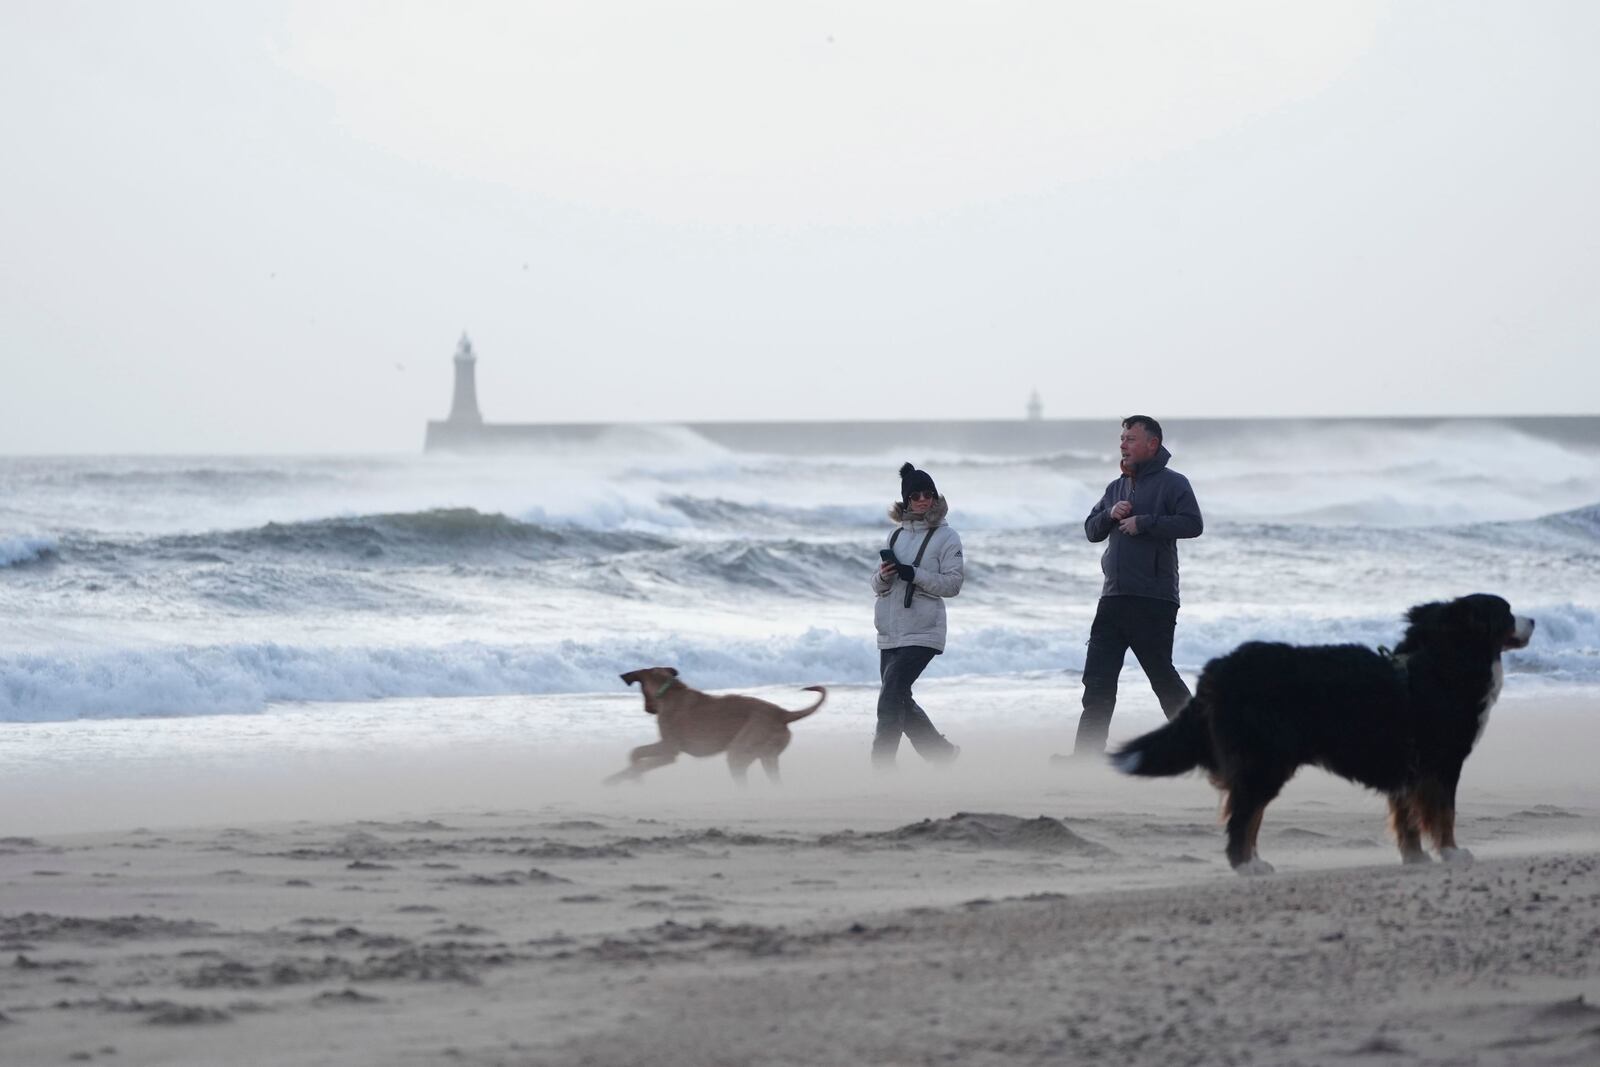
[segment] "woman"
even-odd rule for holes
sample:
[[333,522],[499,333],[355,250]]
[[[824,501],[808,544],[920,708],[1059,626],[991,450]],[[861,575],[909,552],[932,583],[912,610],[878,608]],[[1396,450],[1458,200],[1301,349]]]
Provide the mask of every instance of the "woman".
[[945,597],[955,597],[962,587],[964,563],[960,538],[945,521],[949,507],[928,474],[907,463],[900,468],[901,496],[888,513],[897,526],[880,555],[882,562],[870,581],[876,596],[875,615],[882,682],[873,752],[874,765],[892,767],[902,733],[926,760],[946,762],[954,759],[960,750],[940,734],[912,696],[912,686],[934,656],[943,652],[946,635]]

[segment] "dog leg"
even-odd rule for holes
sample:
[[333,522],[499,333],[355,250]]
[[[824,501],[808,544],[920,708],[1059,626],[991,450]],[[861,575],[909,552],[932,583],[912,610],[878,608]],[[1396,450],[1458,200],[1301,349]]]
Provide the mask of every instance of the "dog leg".
[[1421,818],[1416,798],[1409,792],[1401,791],[1389,795],[1391,825],[1396,838],[1403,863],[1412,864],[1432,862],[1422,847],[1420,829]]
[[628,779],[637,779],[646,771],[670,764],[676,760],[677,750],[665,741],[636,748],[630,752],[630,763],[629,767],[606,778],[604,784],[613,785]]
[[1255,840],[1264,811],[1264,805],[1241,790],[1235,790],[1230,793],[1228,801],[1227,835],[1228,839],[1226,854],[1231,866],[1241,874],[1266,873],[1255,870]]
[[1266,805],[1275,797],[1282,786],[1280,782],[1275,784],[1257,783],[1240,783],[1230,790],[1227,803],[1227,857],[1235,872],[1247,876],[1273,873],[1274,868],[1257,854],[1257,841]]
[[769,780],[776,785],[782,783],[779,771],[779,755],[789,746],[792,736],[786,729],[781,735],[774,738],[760,755],[760,759],[764,770]]
[[1275,867],[1258,856],[1257,841],[1265,810],[1264,806],[1257,810],[1247,829],[1247,844],[1250,858],[1243,864],[1235,867],[1236,872],[1245,876],[1256,876],[1274,873]]
[[1456,845],[1454,832],[1455,812],[1455,782],[1451,780],[1443,781],[1434,780],[1425,782],[1419,788],[1419,809],[1422,822],[1442,859],[1449,863],[1470,863],[1474,858],[1469,851]]
[[757,759],[757,753],[752,749],[742,730],[730,744],[727,751],[727,756],[730,772],[736,784],[742,787],[746,785],[748,768]]
[[770,777],[775,777],[777,756],[787,744],[788,737],[786,729],[782,735],[774,736],[771,727],[752,718],[734,737],[728,745],[727,754],[730,770],[736,782],[741,785],[746,784],[748,768],[759,758]]

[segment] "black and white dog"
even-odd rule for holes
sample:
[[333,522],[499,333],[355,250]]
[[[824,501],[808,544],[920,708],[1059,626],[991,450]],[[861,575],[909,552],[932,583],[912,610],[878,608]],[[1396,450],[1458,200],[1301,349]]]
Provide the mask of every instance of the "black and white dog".
[[1462,767],[1481,734],[1502,684],[1501,651],[1527,646],[1535,620],[1515,615],[1502,597],[1478,594],[1411,608],[1403,640],[1390,656],[1356,645],[1302,647],[1254,641],[1206,664],[1193,698],[1173,721],[1128,743],[1110,758],[1118,771],[1137,776],[1172,776],[1203,767],[1224,794],[1228,861],[1241,874],[1269,873],[1273,868],[1257,856],[1256,843],[1264,809],[1302,765],[1315,765],[1386,794],[1402,860],[1427,862],[1420,837],[1426,832],[1443,860],[1470,860],[1470,853],[1456,846],[1454,835],[1455,793]]

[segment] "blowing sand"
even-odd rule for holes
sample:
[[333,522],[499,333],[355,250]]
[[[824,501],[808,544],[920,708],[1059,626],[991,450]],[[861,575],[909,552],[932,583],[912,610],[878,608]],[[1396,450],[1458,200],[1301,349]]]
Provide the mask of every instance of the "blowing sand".
[[[888,779],[865,771],[866,738],[799,724],[780,790],[758,779],[736,791],[719,760],[680,764],[611,790],[596,783],[621,764],[626,742],[549,750],[509,742],[424,753],[386,749],[179,760],[167,753],[31,774],[11,762],[0,788],[0,1064],[687,1064],[1591,1064],[1600,1061],[1600,791],[1590,763],[1600,731],[1590,699],[1505,698],[1463,781],[1459,830],[1476,863],[1403,868],[1386,834],[1380,797],[1316,772],[1303,772],[1268,812],[1261,848],[1279,874],[1242,880],[1225,867],[1215,794],[1201,778],[1148,782],[1046,764],[1067,731],[964,734],[962,761],[947,770],[909,764]],[[858,692],[829,705],[847,722]],[[649,721],[639,718],[631,740],[649,741]]]

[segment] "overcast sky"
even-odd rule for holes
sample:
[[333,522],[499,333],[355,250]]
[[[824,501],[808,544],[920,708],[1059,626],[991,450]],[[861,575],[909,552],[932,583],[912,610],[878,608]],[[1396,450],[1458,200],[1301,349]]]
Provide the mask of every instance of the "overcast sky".
[[1600,412],[1600,4],[1582,2],[1074,3],[750,3],[208,3],[5,0],[0,18],[0,453],[415,450],[450,403],[452,349],[464,328],[476,344],[481,405],[490,421],[1019,417],[1034,386],[1049,416]]

